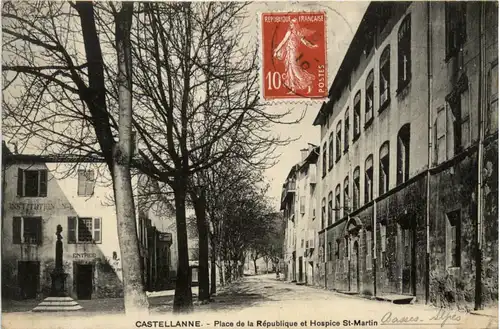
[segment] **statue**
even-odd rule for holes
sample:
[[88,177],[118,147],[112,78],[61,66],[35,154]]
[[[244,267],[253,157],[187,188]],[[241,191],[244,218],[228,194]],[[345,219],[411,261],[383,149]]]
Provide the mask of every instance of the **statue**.
[[56,234],[57,238],[55,252],[55,267],[51,274],[52,281],[51,294],[52,297],[60,297],[65,296],[65,283],[67,275],[64,271],[63,266],[63,251],[62,236],[61,234],[62,230],[62,226],[58,225],[56,230]]

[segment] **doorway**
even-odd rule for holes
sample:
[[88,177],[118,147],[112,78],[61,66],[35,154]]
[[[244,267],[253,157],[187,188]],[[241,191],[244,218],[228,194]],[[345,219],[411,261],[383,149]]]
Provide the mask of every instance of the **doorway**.
[[91,299],[92,295],[93,287],[93,275],[94,269],[92,264],[75,264],[76,272],[75,270],[75,275],[76,289],[77,299],[81,299],[83,300],[87,299]]
[[299,277],[298,281],[301,282],[303,282],[303,257],[299,257]]
[[355,241],[353,245],[353,256],[351,261],[352,265],[352,270],[351,272],[353,277],[352,278],[351,283],[352,281],[352,285],[351,287],[353,292],[359,292],[360,281],[359,268],[359,246],[358,241]]
[[35,299],[38,291],[40,279],[40,261],[18,261],[18,281],[20,289],[21,299]]
[[416,268],[415,245],[416,233],[415,229],[408,225],[401,225],[400,230],[401,234],[402,256],[401,263],[402,261],[402,294],[406,295],[410,295],[414,296],[416,292],[416,274],[415,276]]

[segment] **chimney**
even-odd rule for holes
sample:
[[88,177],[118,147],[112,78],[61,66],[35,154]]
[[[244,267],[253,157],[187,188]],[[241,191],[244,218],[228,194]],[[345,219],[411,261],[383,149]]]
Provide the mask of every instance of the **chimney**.
[[309,149],[301,149],[301,161],[304,161],[306,158],[309,152]]

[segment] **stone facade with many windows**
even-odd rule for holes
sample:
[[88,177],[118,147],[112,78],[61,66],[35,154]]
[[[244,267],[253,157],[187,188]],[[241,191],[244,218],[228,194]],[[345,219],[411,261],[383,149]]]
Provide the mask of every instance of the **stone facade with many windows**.
[[498,273],[498,213],[496,205],[498,201],[498,13],[497,3],[461,2],[373,2],[368,7],[329,91],[329,98],[320,108],[314,124],[321,127],[319,173],[316,194],[321,219],[318,232],[320,270],[315,273],[315,282],[326,288],[368,295],[394,294],[415,296],[417,300],[442,306],[452,303],[474,303],[478,305],[497,301],[498,290],[495,280]]

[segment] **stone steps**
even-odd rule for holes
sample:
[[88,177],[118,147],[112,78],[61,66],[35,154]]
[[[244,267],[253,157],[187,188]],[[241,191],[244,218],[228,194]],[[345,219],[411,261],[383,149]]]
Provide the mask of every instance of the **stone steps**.
[[389,294],[391,295],[382,295],[374,297],[378,300],[383,301],[387,301],[396,304],[411,304],[415,303],[417,297],[413,296],[405,295]]
[[47,297],[38,305],[31,312],[51,312],[72,311],[76,311],[82,309],[82,306],[79,305],[77,301],[74,300],[70,297]]

